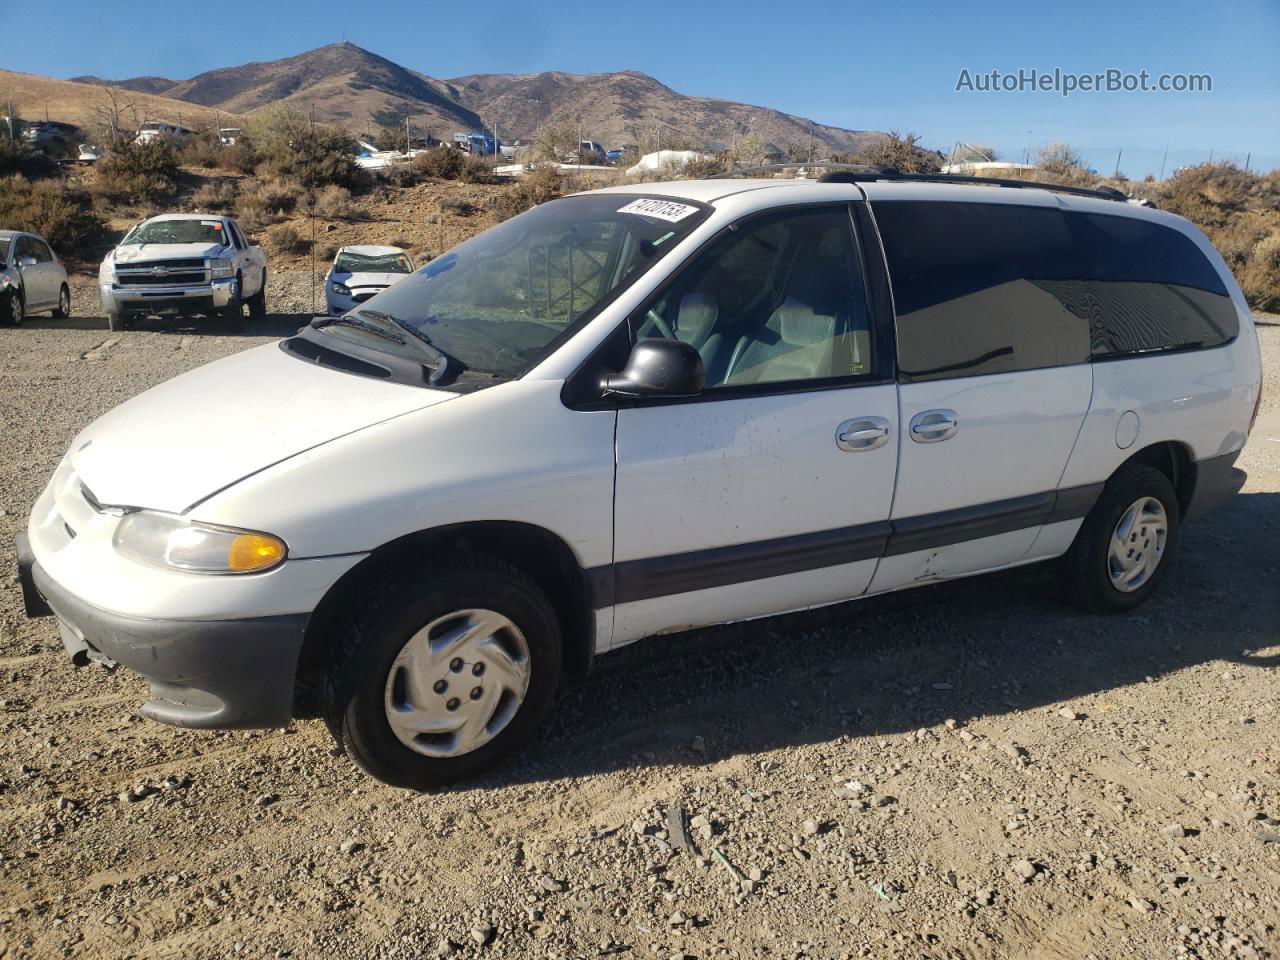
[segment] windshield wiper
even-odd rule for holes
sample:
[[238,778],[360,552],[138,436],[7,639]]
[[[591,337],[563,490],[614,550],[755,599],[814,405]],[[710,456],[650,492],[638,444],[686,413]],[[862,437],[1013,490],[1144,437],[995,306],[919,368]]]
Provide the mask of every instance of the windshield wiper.
[[[356,316],[365,317],[390,324],[413,337],[419,347],[433,362],[426,364],[432,371],[428,381],[432,384],[440,382],[451,372],[450,367],[454,365],[463,366],[459,361],[435,345],[429,336],[390,314],[367,308],[355,311]],[[403,345],[403,338],[398,338]]]
[[367,323],[350,314],[336,317],[317,317],[311,321],[311,326],[318,329],[331,325],[337,325],[352,326],[401,345],[406,343],[405,338],[383,327],[373,323]]

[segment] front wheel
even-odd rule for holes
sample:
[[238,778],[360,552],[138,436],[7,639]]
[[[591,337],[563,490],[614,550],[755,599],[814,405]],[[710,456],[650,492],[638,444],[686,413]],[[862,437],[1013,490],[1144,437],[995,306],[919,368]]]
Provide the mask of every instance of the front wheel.
[[1176,492],[1167,475],[1151,467],[1136,464],[1123,468],[1107,482],[1096,504],[1086,517],[1064,561],[1066,585],[1074,601],[1095,612],[1123,612],[1138,606],[1154,593],[1175,552],[1180,526],[1180,511]]
[[475,775],[508,756],[531,737],[550,707],[561,673],[562,643],[558,617],[543,593],[529,578],[501,560],[484,554],[461,554],[446,563],[426,562],[418,569],[377,584],[371,597],[347,618],[325,684],[326,718],[332,734],[351,759],[373,776],[389,784],[421,790],[445,785]]
[[24,305],[21,293],[17,290],[11,290],[6,299],[3,312],[3,319],[6,325],[15,326],[21,325],[25,316]]
[[262,276],[262,280],[260,288],[252,297],[248,298],[249,312],[251,317],[255,318],[261,318],[265,316],[266,312],[266,293],[267,275],[265,267]]
[[51,312],[54,319],[66,319],[70,317],[71,309],[71,300],[69,288],[66,284],[63,284],[60,290],[58,304],[56,308]]

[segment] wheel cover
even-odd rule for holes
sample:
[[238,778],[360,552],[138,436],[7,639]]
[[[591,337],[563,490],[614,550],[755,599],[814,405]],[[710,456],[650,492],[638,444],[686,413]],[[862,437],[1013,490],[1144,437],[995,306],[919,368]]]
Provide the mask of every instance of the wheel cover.
[[464,609],[442,616],[419,630],[405,643],[388,672],[384,697],[386,717],[393,733],[403,744],[418,753],[433,758],[454,758],[478,749],[502,732],[516,715],[528,691],[531,662],[528,644],[520,629],[505,615],[486,609]]
[[11,319],[14,325],[18,325],[22,322],[24,314],[23,306],[21,298],[16,295],[11,295],[9,299]]
[[60,294],[59,299],[59,311],[64,314],[70,314],[70,296],[68,291],[64,289]]
[[1108,573],[1112,586],[1124,593],[1134,592],[1146,584],[1158,568],[1163,556],[1168,536],[1168,518],[1163,505],[1157,498],[1147,496],[1134,501],[1122,514],[1110,539],[1108,551]]

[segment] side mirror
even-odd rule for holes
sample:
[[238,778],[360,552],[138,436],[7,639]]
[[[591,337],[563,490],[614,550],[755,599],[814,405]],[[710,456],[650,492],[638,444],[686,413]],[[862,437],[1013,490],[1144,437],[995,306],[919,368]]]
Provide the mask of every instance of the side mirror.
[[699,395],[704,389],[705,373],[701,356],[693,346],[681,341],[666,339],[644,339],[634,345],[623,372],[604,376],[601,386],[606,394],[630,397],[687,397]]
[[18,266],[23,268],[28,267],[36,266],[36,259],[29,255],[23,255],[18,258]]

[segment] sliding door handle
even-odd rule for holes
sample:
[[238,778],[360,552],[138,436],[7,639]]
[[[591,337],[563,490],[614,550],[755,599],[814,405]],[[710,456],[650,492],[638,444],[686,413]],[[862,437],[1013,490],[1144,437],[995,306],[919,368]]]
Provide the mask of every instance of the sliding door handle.
[[959,424],[956,413],[952,410],[938,409],[921,412],[910,420],[909,431],[913,441],[921,443],[932,443],[948,439],[956,434]]

